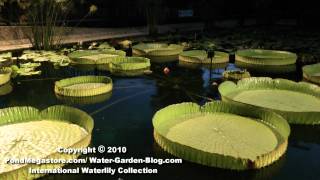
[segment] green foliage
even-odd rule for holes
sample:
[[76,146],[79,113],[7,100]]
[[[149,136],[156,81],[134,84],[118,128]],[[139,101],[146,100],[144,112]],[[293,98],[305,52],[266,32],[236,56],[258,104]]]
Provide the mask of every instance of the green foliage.
[[227,70],[223,72],[223,78],[226,80],[233,80],[237,81],[244,78],[248,78],[251,77],[249,72],[245,70]]
[[60,80],[55,82],[55,86],[54,90],[57,95],[65,96],[80,97],[93,96],[111,92],[113,87],[112,79],[108,77],[104,76],[79,76],[77,77],[69,78]]
[[[10,157],[10,153],[14,150],[22,152],[30,158],[40,159],[44,158],[63,159],[76,159],[80,154],[69,154],[57,153],[56,149],[60,146],[54,147],[49,151],[44,150],[40,152],[38,148],[41,144],[41,148],[46,148],[55,143],[45,144],[40,142],[47,142],[49,138],[53,142],[55,142],[55,138],[66,135],[63,141],[69,141],[70,136],[79,136],[76,134],[72,135],[73,131],[63,131],[63,129],[51,129],[54,123],[59,123],[59,128],[72,127],[79,127],[86,131],[77,141],[67,142],[68,146],[65,148],[84,148],[88,146],[90,142],[94,123],[93,119],[86,113],[78,109],[65,106],[53,106],[41,111],[32,107],[25,107],[13,107],[2,109],[0,109],[0,127],[4,128],[10,126],[11,129],[17,126],[21,126],[21,123],[30,123],[45,124],[42,122],[48,122],[47,126],[44,126],[42,132],[38,133],[36,129],[39,126],[34,126],[28,125],[28,131],[21,136],[21,129],[23,132],[23,127],[15,131],[11,131],[10,133],[12,137],[16,136],[20,134],[20,138],[24,138],[25,143],[20,144],[12,147],[6,154]],[[12,180],[19,179],[33,179],[46,175],[44,174],[33,174],[29,173],[29,168],[52,169],[60,168],[65,164],[27,164],[19,167],[16,167],[8,171],[4,170],[0,171],[0,179]],[[41,141],[36,143],[31,140],[46,137],[45,141]],[[21,153],[12,155],[15,157],[21,156]],[[28,136],[32,131],[36,131],[32,135],[32,137]],[[19,142],[19,139],[12,139],[15,143]],[[59,132],[62,134],[52,134],[52,132]],[[25,148],[21,145],[25,144]],[[19,158],[25,158],[24,156]]]
[[315,83],[319,85],[320,83],[320,63],[316,63],[318,64],[315,64],[303,66],[302,70],[303,72],[303,77],[307,80],[313,83]]
[[[250,106],[239,106],[232,104],[216,101],[208,103],[202,107],[192,103],[186,103],[171,105],[160,110],[153,116],[154,135],[156,142],[166,151],[174,155],[187,160],[205,165],[223,168],[240,170],[251,169],[258,169],[273,163],[277,160],[286,152],[288,137],[290,133],[290,128],[287,122],[280,115],[261,109]],[[261,147],[265,147],[263,151],[261,151]]]
[[230,81],[223,82],[219,87],[219,91],[223,99],[221,100],[235,103],[244,106],[248,106],[252,105],[258,107],[276,112],[284,117],[289,123],[296,124],[309,124],[311,125],[320,124],[320,87],[309,83],[301,82],[297,83],[289,80],[281,79],[274,79],[262,77],[260,78],[246,78],[241,80],[236,84]]
[[150,63],[150,59],[142,57],[118,57],[112,61],[109,65],[109,69],[112,74],[123,76],[136,76],[144,74],[145,71],[150,69],[151,64]]
[[262,65],[276,65],[274,66],[282,65],[286,65],[295,64],[297,59],[297,55],[293,53],[284,51],[271,50],[255,49],[249,49],[245,50],[238,50],[235,55],[236,61],[239,61],[244,63]]
[[[179,54],[179,61],[187,62],[190,63],[209,64],[211,63],[211,60],[208,56],[207,52],[203,50],[192,50],[188,51],[185,51]],[[212,63],[215,64],[221,63],[225,63],[229,62],[229,54],[227,53],[222,52],[218,51],[215,51],[215,55],[212,59]]]

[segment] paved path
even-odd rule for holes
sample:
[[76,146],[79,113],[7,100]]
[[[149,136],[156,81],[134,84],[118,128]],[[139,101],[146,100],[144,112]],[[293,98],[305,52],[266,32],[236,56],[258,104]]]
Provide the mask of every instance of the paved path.
[[[100,40],[104,40],[116,38],[121,38],[139,36],[144,36],[148,35],[148,31],[147,27],[133,27],[129,28],[78,28],[74,29],[70,35],[63,37],[62,43],[64,44],[82,42],[95,41]],[[7,32],[9,35],[7,36],[3,33],[0,37],[0,51],[7,51],[14,50],[31,48],[32,46],[28,38],[25,37],[22,32]],[[198,31],[203,29],[203,23],[185,23],[183,24],[177,24],[163,25],[159,26],[159,33],[165,33],[176,30],[183,31],[193,31],[198,30]],[[5,27],[7,31],[13,31],[18,28],[12,27]],[[1,29],[2,28],[0,25],[1,33],[6,31]],[[21,31],[21,26],[19,30]]]

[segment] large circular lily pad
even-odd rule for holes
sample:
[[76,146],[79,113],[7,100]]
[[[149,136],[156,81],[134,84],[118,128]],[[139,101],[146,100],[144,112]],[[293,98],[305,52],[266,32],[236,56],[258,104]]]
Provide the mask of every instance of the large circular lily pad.
[[320,124],[320,87],[312,84],[302,82],[298,83],[288,80],[282,79],[260,78],[247,78],[241,80],[236,84],[230,81],[226,81],[219,86],[219,91],[224,101],[231,101],[245,106],[248,105],[252,105],[277,112],[287,119],[289,123],[298,124]]
[[75,51],[71,53],[68,55],[72,61],[72,64],[107,64],[114,60],[114,58],[116,58],[120,56],[124,56],[127,54],[123,51],[119,50],[111,50],[105,49],[103,50],[83,50]]
[[[203,50],[192,50],[188,51],[185,51],[179,54],[179,61],[190,63],[203,64],[211,64],[211,59],[209,58],[208,57],[207,52]],[[228,63],[229,61],[229,54],[227,53],[222,52],[218,51],[215,51],[215,56],[212,58],[212,63],[215,64],[224,63]]]
[[89,145],[91,138],[91,134],[93,127],[93,119],[86,113],[80,110],[71,107],[63,106],[53,106],[41,111],[32,107],[15,107],[0,109],[0,140],[2,145],[0,149],[0,179],[12,180],[15,179],[33,179],[44,175],[46,174],[33,174],[29,173],[29,168],[46,169],[54,169],[62,167],[64,164],[24,164],[12,164],[5,162],[9,159],[23,159],[27,158],[34,159],[76,159],[81,154],[66,154],[57,152],[57,148],[84,148]]
[[59,81],[55,82],[55,89],[54,89],[56,94],[64,96],[82,97],[89,96],[93,96],[111,92],[113,87],[112,79],[108,77],[104,76],[78,76],[80,77],[75,77],[71,78],[63,79]]
[[261,168],[270,164],[276,161],[285,153],[287,146],[287,142],[290,131],[288,123],[279,115],[262,109],[258,109],[251,106],[247,107],[238,106],[221,102],[211,102],[201,107],[193,103],[185,103],[172,105],[158,111],[153,118],[154,132],[154,136],[157,143],[166,151],[174,155],[190,161],[205,165],[223,168],[240,170]]
[[303,77],[307,80],[313,83],[320,84],[320,63],[316,64],[303,66]]
[[239,80],[244,78],[248,78],[251,77],[250,73],[248,71],[244,70],[227,70],[223,72],[223,76],[224,80],[238,81]]
[[152,62],[164,62],[176,60],[178,59],[178,55],[183,51],[183,46],[175,44],[171,44],[169,45],[165,43],[141,43],[132,47],[133,55],[138,56],[143,56],[151,59]]
[[12,71],[11,68],[6,67],[4,68],[0,68],[0,86],[5,84],[10,81]]
[[297,55],[294,53],[289,52],[285,51],[272,50],[254,49],[247,49],[245,50],[240,50],[235,53],[235,57],[236,61],[237,61],[250,64],[263,65],[274,65],[272,66],[286,65],[295,64],[297,59]]
[[120,57],[116,60],[114,61],[109,64],[109,69],[112,74],[122,76],[134,76],[143,75],[145,72],[146,71],[150,69],[150,61],[148,58],[140,57]]

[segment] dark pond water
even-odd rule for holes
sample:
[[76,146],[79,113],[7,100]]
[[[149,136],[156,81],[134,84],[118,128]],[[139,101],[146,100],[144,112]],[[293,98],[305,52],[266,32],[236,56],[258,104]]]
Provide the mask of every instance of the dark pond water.
[[[110,157],[120,156],[135,157],[175,158],[161,149],[153,140],[152,116],[158,110],[170,104],[193,101],[203,105],[209,98],[220,99],[217,88],[212,86],[212,81],[221,82],[221,78],[224,68],[215,68],[211,71],[206,68],[192,68],[182,67],[175,63],[152,65],[153,74],[134,78],[126,78],[114,77],[107,72],[94,70],[86,70],[70,67],[56,69],[47,63],[42,66],[43,75],[16,79],[12,82],[14,89],[11,94],[0,97],[0,108],[28,105],[43,109],[49,106],[60,104],[70,105],[81,109],[93,116],[95,123],[91,146],[105,145],[110,146],[126,146],[129,152],[124,155],[118,154]],[[157,175],[136,175],[126,176],[117,174],[113,176],[107,175],[61,175],[47,176],[43,179],[116,179],[211,179],[298,179],[320,179],[320,127],[298,126],[293,126],[287,153],[276,163],[263,169],[240,172],[202,166],[184,161],[183,164],[149,165],[141,165],[159,169]],[[59,99],[55,96],[53,89],[55,81],[63,78],[87,74],[104,75],[111,76],[114,82],[114,89],[110,98],[102,97],[94,104],[76,105],[67,100]],[[301,74],[300,70],[291,73],[277,74],[272,74],[260,71],[250,73],[254,76],[263,76],[280,77],[295,80],[301,80]],[[167,65],[172,71],[169,75],[164,75],[162,71]],[[228,64],[227,69],[233,69],[237,67],[233,64]],[[139,167],[139,165],[120,165],[125,167],[130,166]],[[97,156],[111,156],[103,154],[96,154]]]

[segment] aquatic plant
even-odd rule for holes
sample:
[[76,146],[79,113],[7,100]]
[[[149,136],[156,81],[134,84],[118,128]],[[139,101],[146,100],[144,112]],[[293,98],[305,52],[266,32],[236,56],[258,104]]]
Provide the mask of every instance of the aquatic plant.
[[[188,51],[185,51],[179,54],[179,61],[187,62],[190,63],[209,64],[211,63],[211,59],[207,57],[209,56],[205,50],[192,50]],[[214,57],[212,58],[212,62],[213,64],[222,63],[228,63],[229,61],[229,55],[230,54],[218,51],[217,51],[214,52]]]
[[112,94],[112,92],[107,92],[109,93],[105,93],[100,95],[91,96],[83,97],[63,96],[56,94],[57,99],[61,101],[66,104],[75,105],[73,104],[80,105],[86,105],[99,103],[104,102],[111,98]]
[[223,78],[226,80],[230,80],[237,81],[244,78],[248,78],[251,77],[250,73],[248,71],[244,70],[227,70],[223,72]]
[[170,44],[170,45],[163,43],[139,43],[141,44],[134,45],[132,48],[133,55],[138,56],[142,56],[152,59],[150,60],[156,62],[176,60],[177,59],[179,54],[182,52],[184,47],[180,45],[174,44]]
[[200,164],[222,168],[239,170],[254,169],[258,169],[271,164],[276,161],[285,153],[288,143],[288,137],[290,133],[290,128],[286,120],[278,114],[251,106],[239,106],[218,101],[214,101],[206,104],[201,107],[194,103],[185,103],[170,105],[158,111],[153,117],[154,137],[157,143],[166,151],[180,158]]
[[6,53],[1,53],[0,56],[0,67],[3,66],[7,65],[11,63],[12,53],[10,52]]
[[10,81],[11,76],[12,72],[12,69],[7,67],[4,67],[0,68],[0,86],[4,84],[5,84]]
[[114,61],[109,64],[109,69],[111,73],[116,75],[123,76],[136,76],[141,75],[145,73],[145,71],[150,69],[150,59],[142,57],[117,57]]
[[303,76],[306,80],[311,82],[313,83],[320,84],[320,63],[316,63],[318,64],[315,64],[303,66],[302,70],[303,72]]
[[63,96],[83,97],[88,96],[93,96],[111,92],[113,87],[112,79],[108,77],[104,76],[80,76],[76,77],[70,78],[60,80],[55,82],[55,86],[54,90],[56,94]]
[[40,70],[36,70],[37,67],[39,67],[34,65],[32,66],[23,66],[19,68],[17,65],[12,65],[11,68],[13,72],[12,75],[12,77],[21,76],[27,76],[40,75],[41,73],[41,71]]
[[6,162],[7,159],[21,159],[28,158],[37,160],[38,159],[63,159],[67,160],[76,158],[81,154],[70,154],[57,152],[57,148],[85,148],[90,144],[92,131],[94,124],[93,120],[87,113],[75,108],[64,106],[53,106],[41,111],[32,107],[23,106],[19,107],[11,107],[3,109],[0,109],[0,139],[3,145],[0,152],[1,159],[0,168],[0,179],[12,180],[15,179],[33,179],[46,175],[29,173],[29,168],[38,169],[56,169],[62,167],[64,164],[59,163],[55,164],[34,164],[29,163],[23,164],[11,164]]
[[310,125],[320,124],[320,87],[309,83],[299,82],[299,83],[284,79],[274,79],[263,77],[254,77],[250,78],[241,79],[237,84],[230,81],[226,81],[219,85],[219,91],[223,101],[232,102],[244,106],[254,106],[273,111],[283,116],[289,123],[296,124],[312,124]]
[[281,65],[286,65],[295,64],[297,59],[297,55],[294,53],[289,52],[285,51],[272,50],[256,49],[248,49],[244,50],[239,50],[235,53],[235,57],[236,61],[239,61],[244,63],[262,65],[272,65],[276,66]]
[[124,51],[118,50],[102,49],[104,50],[83,50],[75,51],[71,53],[68,55],[72,61],[72,64],[107,64],[114,60],[117,57],[121,56],[125,56],[126,54]]
[[69,57],[54,51],[42,51],[24,50],[22,56],[19,57],[20,60],[31,60],[34,62],[43,62],[47,61],[59,66],[68,66],[71,61],[69,58]]
[[238,61],[236,61],[235,64],[238,67],[243,69],[247,69],[249,72],[254,73],[259,73],[276,74],[291,73],[296,71],[297,67],[296,68],[296,64],[284,65],[278,65],[280,66],[274,65],[267,65],[253,64],[245,63]]

